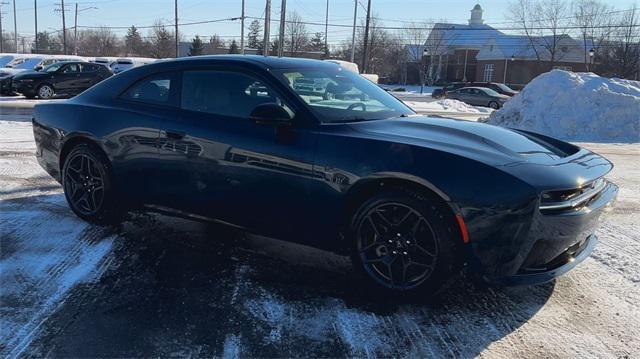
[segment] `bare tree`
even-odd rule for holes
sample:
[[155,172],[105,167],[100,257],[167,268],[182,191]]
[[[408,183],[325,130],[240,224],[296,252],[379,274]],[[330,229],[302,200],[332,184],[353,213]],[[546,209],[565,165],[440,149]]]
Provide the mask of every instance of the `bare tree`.
[[573,20],[573,25],[578,28],[578,32],[583,44],[584,58],[585,67],[589,70],[594,70],[590,67],[592,60],[589,56],[589,52],[593,49],[595,57],[599,56],[601,47],[608,42],[613,30],[614,19],[610,14],[613,8],[600,0],[575,0],[572,4]]
[[303,21],[299,14],[295,10],[287,15],[288,19],[285,28],[285,48],[289,48],[289,55],[293,57],[304,51],[309,42],[309,34]]
[[214,34],[210,37],[209,42],[215,51],[216,48],[225,47],[226,43],[225,42],[219,35],[215,34]]
[[[434,25],[429,33],[429,35],[425,45],[428,54],[427,77],[427,83],[431,86],[440,78],[441,62],[442,56],[446,55],[448,50],[447,45],[447,40],[456,40],[454,39],[447,39],[446,35],[447,27],[451,25],[446,25],[446,20],[442,20]],[[464,75],[464,79],[466,79],[466,72]]]
[[612,64],[616,75],[625,78],[637,78],[640,65],[640,10],[635,6],[620,15],[615,33],[615,40],[612,45]]
[[152,53],[155,58],[164,58],[173,57],[175,53],[174,46],[174,34],[167,29],[160,20],[156,21],[152,30],[150,34],[150,40],[152,47]]
[[508,9],[509,13],[508,18],[509,18],[520,27],[521,31],[527,38],[530,46],[534,53],[536,58],[539,63],[542,61],[540,52],[537,45],[537,41],[535,31],[534,4],[531,0],[515,0],[511,2],[510,1]]
[[407,56],[409,61],[415,63],[418,69],[419,80],[421,85],[425,83],[427,75],[427,69],[424,63],[424,51],[426,48],[430,32],[429,29],[433,27],[433,23],[428,23],[426,20],[421,22],[411,22],[405,30],[404,35],[405,39],[409,42],[409,47],[405,56]]

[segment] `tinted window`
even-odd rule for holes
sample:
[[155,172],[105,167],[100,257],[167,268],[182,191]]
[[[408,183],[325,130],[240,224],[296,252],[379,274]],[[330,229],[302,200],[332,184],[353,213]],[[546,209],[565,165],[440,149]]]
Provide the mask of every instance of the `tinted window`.
[[79,64],[68,64],[64,66],[62,70],[63,73],[76,73],[80,72],[80,68]]
[[242,73],[206,70],[201,71],[184,71],[182,81],[182,109],[236,117],[248,118],[253,109],[258,105],[265,103],[275,103],[285,106],[272,89],[253,77]]
[[164,73],[151,76],[137,82],[122,95],[122,98],[137,101],[162,104],[165,103],[169,103],[171,87],[173,82],[174,74],[170,73]]
[[99,70],[99,65],[89,64],[84,64],[82,67],[82,72],[95,72]]

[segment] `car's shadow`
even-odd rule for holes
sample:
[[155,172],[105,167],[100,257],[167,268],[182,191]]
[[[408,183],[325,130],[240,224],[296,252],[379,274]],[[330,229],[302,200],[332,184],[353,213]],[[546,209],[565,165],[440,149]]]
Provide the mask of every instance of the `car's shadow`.
[[[202,224],[153,214],[134,214],[125,224],[103,230],[102,238],[115,238],[100,277],[94,281],[77,285],[56,312],[45,321],[40,334],[27,352],[34,355],[89,357],[104,356],[257,356],[264,357],[319,356],[326,357],[359,356],[447,356],[472,357],[480,353],[492,343],[506,337],[531,318],[545,303],[553,291],[553,283],[536,287],[496,288],[476,284],[462,276],[458,277],[440,294],[429,300],[407,302],[363,289],[350,273],[348,259],[320,251],[279,241],[247,236],[229,227]],[[61,194],[14,200],[22,206],[44,208],[44,204],[55,203],[56,216],[45,216],[34,224],[45,230],[57,216],[73,216],[70,210],[65,213]]]

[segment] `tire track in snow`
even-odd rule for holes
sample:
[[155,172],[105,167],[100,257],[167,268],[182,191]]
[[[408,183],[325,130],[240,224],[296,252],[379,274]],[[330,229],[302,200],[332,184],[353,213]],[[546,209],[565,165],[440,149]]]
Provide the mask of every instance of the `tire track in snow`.
[[2,200],[2,245],[13,247],[13,252],[0,259],[0,277],[3,288],[1,295],[3,306],[2,324],[0,330],[1,354],[8,357],[20,357],[38,334],[41,327],[55,311],[63,305],[70,292],[78,283],[94,281],[103,273],[107,266],[113,240],[102,228],[91,226],[69,215],[61,215],[47,210],[48,203],[33,198],[16,202]]

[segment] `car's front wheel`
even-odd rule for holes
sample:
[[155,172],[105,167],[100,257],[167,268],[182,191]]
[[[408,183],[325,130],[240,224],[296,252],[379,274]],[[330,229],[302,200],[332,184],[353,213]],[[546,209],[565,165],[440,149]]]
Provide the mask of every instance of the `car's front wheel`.
[[497,109],[496,110],[500,108],[500,106],[498,102],[492,101],[490,102],[489,103],[489,107],[493,109]]
[[55,93],[55,92],[52,86],[48,84],[43,84],[38,87],[37,93],[39,98],[42,99],[49,99],[53,97]]
[[72,149],[65,159],[63,170],[62,182],[66,199],[73,212],[79,217],[89,222],[101,224],[109,224],[114,223],[121,219],[122,211],[117,204],[116,195],[113,185],[111,169],[108,161],[102,153],[88,144],[79,144]]
[[392,192],[378,195],[363,203],[353,218],[351,231],[354,241],[352,259],[357,271],[362,273],[377,286],[397,292],[419,292],[428,295],[435,293],[450,275],[454,264],[453,249],[453,231],[440,209],[431,199],[418,192],[397,190]]

